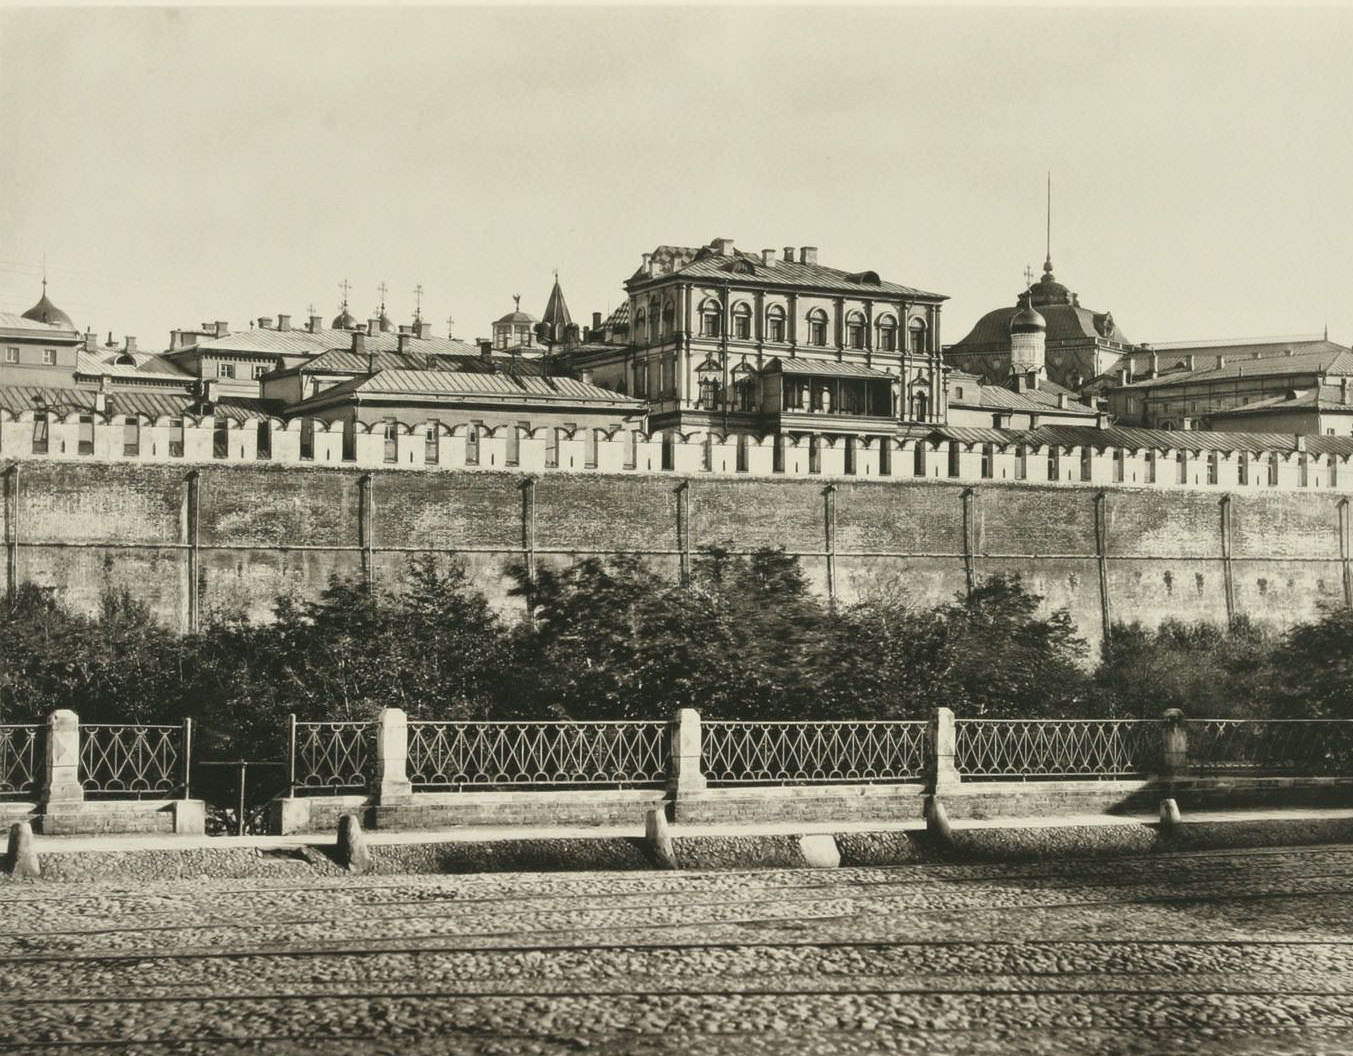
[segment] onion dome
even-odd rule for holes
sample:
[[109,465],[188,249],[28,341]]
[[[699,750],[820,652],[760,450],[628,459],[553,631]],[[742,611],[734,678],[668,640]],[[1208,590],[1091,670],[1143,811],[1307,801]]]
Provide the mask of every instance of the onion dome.
[[70,317],[50,301],[46,292],[47,279],[43,278],[43,292],[39,302],[22,314],[22,318],[71,330],[76,329]]
[[351,314],[345,301],[341,307],[340,314],[335,317],[331,324],[331,329],[342,329],[351,330],[357,327],[357,321]]
[[1044,316],[1031,306],[1029,294],[1021,294],[1019,301],[1019,309],[1011,318],[1009,329],[1011,334],[1046,332],[1047,326]]

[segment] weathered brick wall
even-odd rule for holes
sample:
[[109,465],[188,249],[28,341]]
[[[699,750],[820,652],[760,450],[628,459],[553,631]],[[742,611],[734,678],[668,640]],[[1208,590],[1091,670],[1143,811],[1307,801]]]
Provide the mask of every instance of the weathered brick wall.
[[1228,563],[1233,611],[1281,624],[1311,616],[1322,602],[1344,602],[1344,562],[1339,539],[1341,493],[1323,490],[1236,492],[1229,501],[1230,562],[1224,561],[1223,490],[899,480],[880,482],[579,473],[540,476],[490,471],[411,472],[283,466],[204,466],[198,472],[195,517],[186,466],[33,461],[5,477],[4,522],[8,578],[59,586],[74,604],[92,611],[104,589],[127,587],[173,626],[186,626],[191,609],[190,566],[196,560],[196,601],[199,612],[242,610],[266,619],[277,594],[315,595],[333,574],[358,574],[366,557],[378,578],[397,583],[416,551],[457,552],[494,604],[512,609],[504,569],[532,545],[539,565],[566,561],[579,553],[645,552],[664,573],[677,575],[682,547],[733,540],[739,547],[781,546],[799,555],[814,587],[848,601],[873,591],[900,589],[919,604],[947,601],[964,588],[968,573],[1017,572],[1052,606],[1068,606],[1086,638],[1097,642],[1102,626],[1101,564],[1111,618],[1155,623],[1165,616],[1226,620]]

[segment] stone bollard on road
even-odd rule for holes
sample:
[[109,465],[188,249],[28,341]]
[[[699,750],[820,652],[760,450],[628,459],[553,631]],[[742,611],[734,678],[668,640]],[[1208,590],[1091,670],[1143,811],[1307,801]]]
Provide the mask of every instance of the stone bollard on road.
[[1181,814],[1175,798],[1164,798],[1160,804],[1160,828],[1162,832],[1167,834],[1174,831],[1181,821]]
[[20,821],[13,824],[10,829],[7,853],[10,874],[17,878],[38,878],[41,874],[40,866],[34,843],[34,838],[31,823],[27,821]]
[[805,865],[811,868],[838,868],[840,864],[840,853],[833,836],[829,834],[808,834],[800,837],[799,846]]
[[358,816],[351,813],[341,815],[339,821],[337,843],[337,855],[339,864],[346,868],[349,873],[362,874],[370,871],[372,863],[369,849]]
[[646,841],[659,867],[665,869],[677,869],[675,851],[666,817],[665,807],[659,806],[648,811],[646,818]]
[[930,837],[947,843],[951,838],[952,830],[945,808],[939,798],[933,794],[925,797],[924,810],[927,832]]

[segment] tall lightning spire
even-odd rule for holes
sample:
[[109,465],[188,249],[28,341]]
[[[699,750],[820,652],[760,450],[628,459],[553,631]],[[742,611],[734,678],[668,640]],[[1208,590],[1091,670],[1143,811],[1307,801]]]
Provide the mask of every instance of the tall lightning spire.
[[1050,245],[1051,211],[1051,174],[1049,169],[1047,176],[1047,195],[1046,218],[1046,249],[1044,271],[1051,272]]

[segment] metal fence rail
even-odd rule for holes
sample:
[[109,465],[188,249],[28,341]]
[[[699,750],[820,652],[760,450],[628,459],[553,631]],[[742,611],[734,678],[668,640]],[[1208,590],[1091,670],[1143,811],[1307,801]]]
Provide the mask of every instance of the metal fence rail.
[[762,784],[905,781],[918,779],[924,774],[929,736],[928,723],[921,721],[872,721],[766,722],[713,720],[701,722],[701,768],[710,784]]
[[1103,778],[1152,774],[1159,769],[1162,756],[1162,720],[1023,720],[977,719],[955,721],[955,767],[962,776],[1004,778],[1098,777]]
[[367,721],[323,722],[297,722],[291,715],[290,722],[289,784],[293,796],[298,792],[324,792],[333,794],[366,791],[373,784],[375,755],[374,746],[376,723]]
[[559,721],[497,722],[412,721],[408,723],[407,774],[414,789],[510,786],[549,786],[566,785],[623,786],[660,785],[666,781],[669,748],[666,722],[616,721],[580,722]]
[[1214,773],[1293,774],[1320,776],[1353,774],[1353,720],[1278,720],[1202,719],[1184,721],[1188,745],[1188,764],[1196,772],[1202,774]]
[[38,770],[42,757],[41,735],[44,728],[38,725],[12,725],[0,725],[0,798],[35,798],[39,790]]
[[118,796],[163,795],[186,792],[188,787],[191,726],[186,720],[182,725],[80,724],[80,757],[79,774],[81,784],[87,794]]

